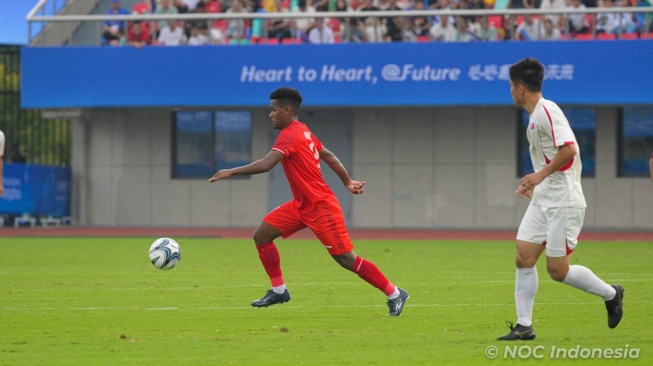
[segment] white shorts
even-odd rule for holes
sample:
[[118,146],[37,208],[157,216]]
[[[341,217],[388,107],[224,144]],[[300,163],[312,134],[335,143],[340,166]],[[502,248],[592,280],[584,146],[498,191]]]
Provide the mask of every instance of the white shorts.
[[546,255],[550,257],[563,257],[572,253],[577,244],[579,235],[583,224],[585,208],[563,207],[545,207],[533,204],[530,204],[521,222],[517,235],[517,240],[544,245],[546,248]]

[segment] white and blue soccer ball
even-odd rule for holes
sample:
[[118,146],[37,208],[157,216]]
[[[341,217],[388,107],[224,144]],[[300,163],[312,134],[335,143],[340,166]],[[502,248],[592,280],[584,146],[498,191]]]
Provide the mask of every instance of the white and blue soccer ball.
[[173,268],[181,261],[181,249],[178,243],[174,240],[170,238],[159,238],[150,246],[149,257],[151,262],[157,269],[168,270]]

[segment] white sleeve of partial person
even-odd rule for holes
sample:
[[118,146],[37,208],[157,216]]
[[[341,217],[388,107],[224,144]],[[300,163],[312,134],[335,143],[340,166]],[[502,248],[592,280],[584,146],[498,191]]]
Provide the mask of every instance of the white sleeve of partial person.
[[4,156],[5,142],[5,136],[3,132],[1,130],[0,133],[0,156]]

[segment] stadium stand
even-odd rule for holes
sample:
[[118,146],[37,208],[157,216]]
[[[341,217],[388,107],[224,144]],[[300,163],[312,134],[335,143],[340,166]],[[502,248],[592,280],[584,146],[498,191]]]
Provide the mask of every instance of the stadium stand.
[[[337,34],[336,43],[354,41],[343,35],[351,34],[347,29],[352,20],[361,28],[365,30],[366,18],[380,18],[375,30],[366,33],[377,35],[381,32],[380,41],[431,42],[435,41],[413,31],[414,0],[373,0],[371,7],[362,1],[349,0],[336,7],[336,1],[327,2],[325,6],[317,6],[315,16],[331,18],[325,23]],[[211,40],[210,44],[290,44],[305,43],[306,39],[297,36],[269,37],[270,24],[282,19],[300,19],[299,14],[292,11],[298,7],[298,0],[287,0],[279,1],[282,10],[289,18],[269,17],[276,12],[269,13],[270,1],[244,0],[244,6],[247,14],[245,31],[241,38],[226,37],[225,41],[216,42],[216,37],[222,37],[226,29],[231,1],[200,0],[195,10],[186,14],[179,14],[180,23],[184,24],[190,39],[188,23],[202,21],[196,17],[191,19],[187,15],[207,14],[206,27],[200,28],[204,35]],[[606,7],[603,0],[596,3],[585,1],[589,29],[577,32],[569,27],[568,13],[563,14],[557,13],[551,14],[539,9],[530,9],[535,20],[544,17],[537,12],[562,17],[561,25],[556,25],[561,34],[560,40],[598,40],[603,41],[649,39],[653,14],[651,5],[645,1],[630,1],[623,7]],[[494,1],[464,0],[444,0],[433,3],[425,0],[426,10],[421,10],[421,3],[416,11],[431,13],[425,17],[435,26],[440,20],[435,11],[464,12],[448,16],[449,22],[456,26],[458,15],[464,15],[473,42],[484,38],[479,36],[481,18],[486,17],[488,23],[498,35],[499,40],[513,40],[522,39],[534,41],[538,38],[520,36],[516,29],[523,21],[525,14],[515,14],[515,9],[496,10]],[[66,44],[77,45],[97,45],[101,43],[100,23],[95,21],[81,21]],[[142,0],[120,0],[121,7],[130,11],[138,19],[145,20],[156,9],[157,1],[149,2]],[[391,25],[395,23],[395,17],[380,13],[389,3],[396,4],[396,8],[407,16],[401,21],[403,38],[397,38],[396,28],[391,35]],[[104,15],[110,6],[111,0],[99,0],[91,11],[84,13],[91,15]],[[183,1],[175,2],[181,13],[185,12]],[[337,11],[346,17],[328,17]],[[365,16],[353,17],[364,8]],[[566,8],[573,12],[578,12],[578,8]],[[255,13],[263,14],[261,18],[253,17]],[[610,21],[612,25],[605,27],[605,21]],[[82,0],[68,0],[72,4]],[[81,13],[66,13],[62,11],[62,15]],[[144,23],[156,23],[152,20]],[[496,7],[504,7],[497,3]]]

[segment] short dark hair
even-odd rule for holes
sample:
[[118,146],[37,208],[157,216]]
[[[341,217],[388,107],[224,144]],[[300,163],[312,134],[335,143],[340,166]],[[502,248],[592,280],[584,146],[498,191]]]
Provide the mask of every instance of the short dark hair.
[[271,100],[276,100],[283,106],[289,105],[293,108],[295,112],[299,111],[303,99],[298,90],[288,87],[282,87],[277,89],[269,95]]
[[541,92],[542,88],[542,84],[544,77],[544,66],[537,60],[533,58],[525,58],[512,65],[509,70],[510,79],[514,84],[523,83],[528,90],[532,92]]

